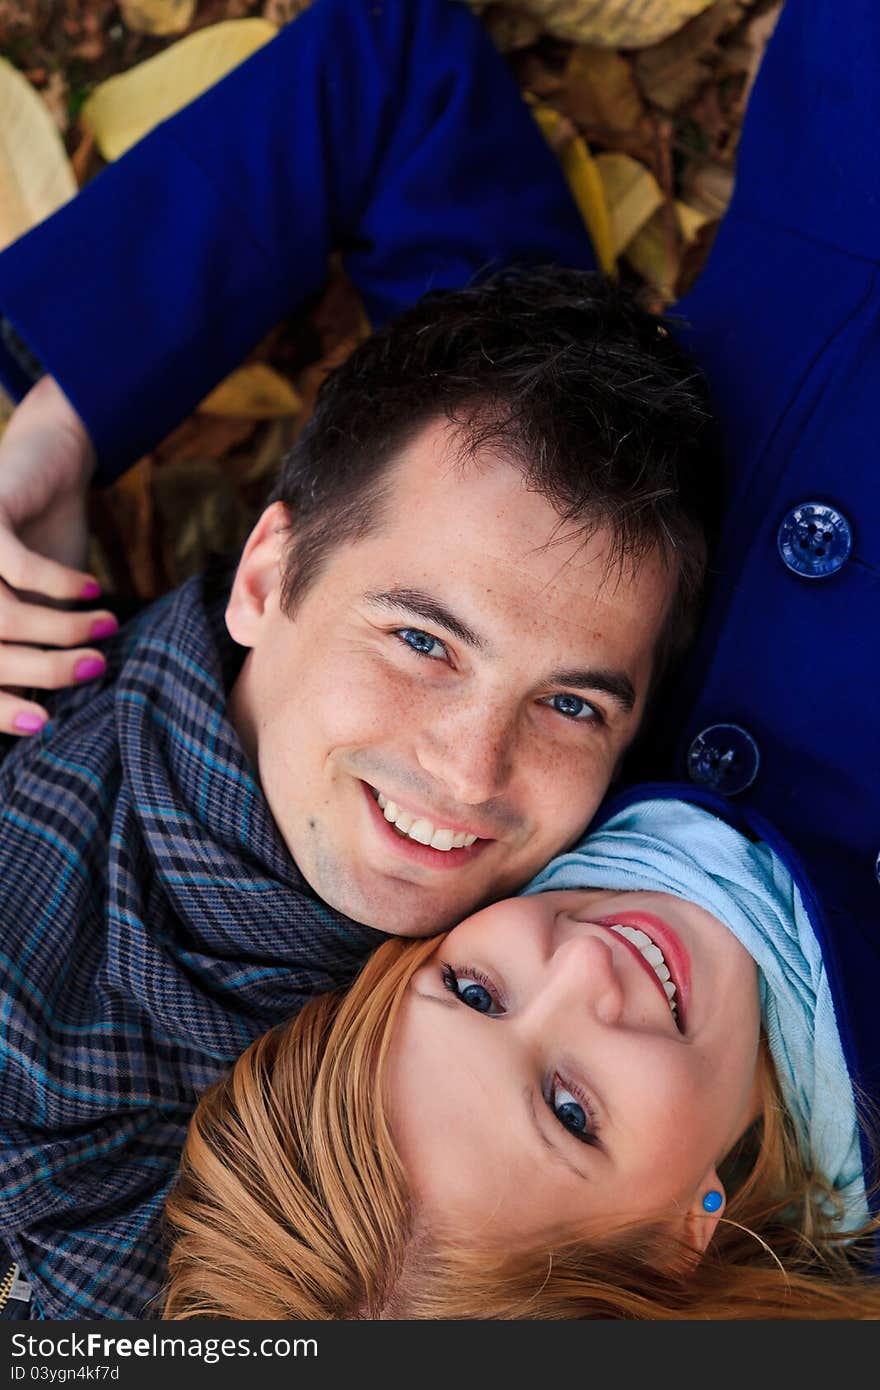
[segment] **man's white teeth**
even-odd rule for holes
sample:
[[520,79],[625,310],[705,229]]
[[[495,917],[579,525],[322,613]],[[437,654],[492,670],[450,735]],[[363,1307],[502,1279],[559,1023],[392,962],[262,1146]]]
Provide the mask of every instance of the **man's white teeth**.
[[381,793],[377,793],[377,800],[386,820],[409,838],[432,848],[443,851],[471,846],[477,840],[478,836],[462,832],[456,832],[449,828],[436,827],[425,818],[415,818]]
[[637,947],[643,957],[652,967],[662,984],[673,1015],[677,1015],[676,987],[672,981],[669,969],[660,950],[645,932],[632,927],[615,924],[611,928]]

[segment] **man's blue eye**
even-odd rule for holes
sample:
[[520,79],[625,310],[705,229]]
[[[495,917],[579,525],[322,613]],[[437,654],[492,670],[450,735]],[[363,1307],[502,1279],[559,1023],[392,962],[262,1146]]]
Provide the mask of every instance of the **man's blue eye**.
[[568,718],[575,720],[593,720],[599,718],[596,709],[586,700],[570,693],[562,693],[551,696],[547,703],[558,712]]
[[395,634],[414,651],[421,655],[437,658],[445,656],[447,652],[442,642],[423,631],[416,629],[405,628],[398,630]]

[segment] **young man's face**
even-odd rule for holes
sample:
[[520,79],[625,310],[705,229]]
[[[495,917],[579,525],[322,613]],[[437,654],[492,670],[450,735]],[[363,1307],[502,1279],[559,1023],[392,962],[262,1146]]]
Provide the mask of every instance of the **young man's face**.
[[249,539],[234,585],[226,620],[234,639],[251,649],[230,700],[230,714],[256,764],[267,801],[299,869],[321,898],[354,919],[391,933],[419,937],[450,926],[483,903],[516,891],[551,857],[577,839],[592,816],[643,714],[656,638],[671,598],[673,579],[658,555],[648,555],[634,576],[609,563],[610,535],[600,530],[585,544],[544,499],[526,490],[519,470],[489,453],[460,469],[446,425],[436,421],[415,438],[392,467],[390,500],[373,535],[334,550],[290,618],[280,608],[283,507],[268,508]]

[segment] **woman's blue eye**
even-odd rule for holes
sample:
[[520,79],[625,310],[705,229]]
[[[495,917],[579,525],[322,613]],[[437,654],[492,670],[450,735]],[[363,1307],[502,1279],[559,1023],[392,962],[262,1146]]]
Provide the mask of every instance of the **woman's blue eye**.
[[547,703],[558,712],[568,718],[575,720],[594,720],[598,718],[598,713],[594,706],[583,698],[570,693],[559,693],[549,698]]
[[396,635],[416,653],[437,659],[447,656],[444,644],[424,631],[416,629],[405,628],[397,630]]
[[469,974],[459,977],[450,966],[444,964],[442,972],[444,986],[468,1007],[483,1014],[489,1014],[497,1008],[496,1001],[487,986]]
[[553,1085],[550,1098],[551,1109],[563,1127],[581,1141],[590,1144],[597,1144],[597,1132],[593,1117],[584,1105],[563,1085],[557,1082]]

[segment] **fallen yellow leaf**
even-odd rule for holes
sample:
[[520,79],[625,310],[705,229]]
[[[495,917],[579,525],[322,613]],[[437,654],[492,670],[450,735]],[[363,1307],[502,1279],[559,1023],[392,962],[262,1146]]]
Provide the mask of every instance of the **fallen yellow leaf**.
[[[710,6],[715,0],[635,0],[558,0],[515,0],[515,8],[539,19],[547,33],[564,40],[606,47],[641,48],[660,42]],[[491,0],[468,0],[472,7],[479,12],[488,9]]]
[[228,417],[232,416],[256,420],[276,419],[298,414],[302,408],[302,400],[288,380],[268,364],[258,362],[246,364],[235,370],[204,399],[198,408],[200,413]]
[[133,32],[158,36],[165,36],[184,32],[193,20],[198,0],[119,0],[119,8],[126,27]]
[[694,240],[700,231],[713,218],[706,212],[693,207],[677,199],[675,205],[676,219],[684,242],[688,244]]
[[663,193],[652,172],[645,166],[630,156],[619,152],[602,152],[593,158],[602,182],[611,222],[613,246],[615,257],[624,251],[632,240],[663,202]]
[[608,275],[615,269],[615,251],[611,219],[602,180],[593,157],[585,141],[577,134],[566,135],[570,124],[562,114],[553,108],[533,100],[530,103],[534,115],[546,138],[556,153],[569,186],[589,234],[599,267]]
[[77,192],[77,183],[58,130],[46,106],[35,89],[7,60],[0,58],[0,250],[53,212]]
[[96,88],[82,108],[81,119],[84,126],[93,132],[102,155],[110,161],[119,157],[156,125],[179,110],[242,62],[277,33],[275,26],[260,18],[224,21],[204,28],[179,40],[159,53],[123,73],[111,77]]
[[675,287],[681,261],[681,245],[677,220],[670,228],[666,209],[660,207],[646,222],[626,246],[625,259],[647,284],[655,290],[667,305],[675,298]]

